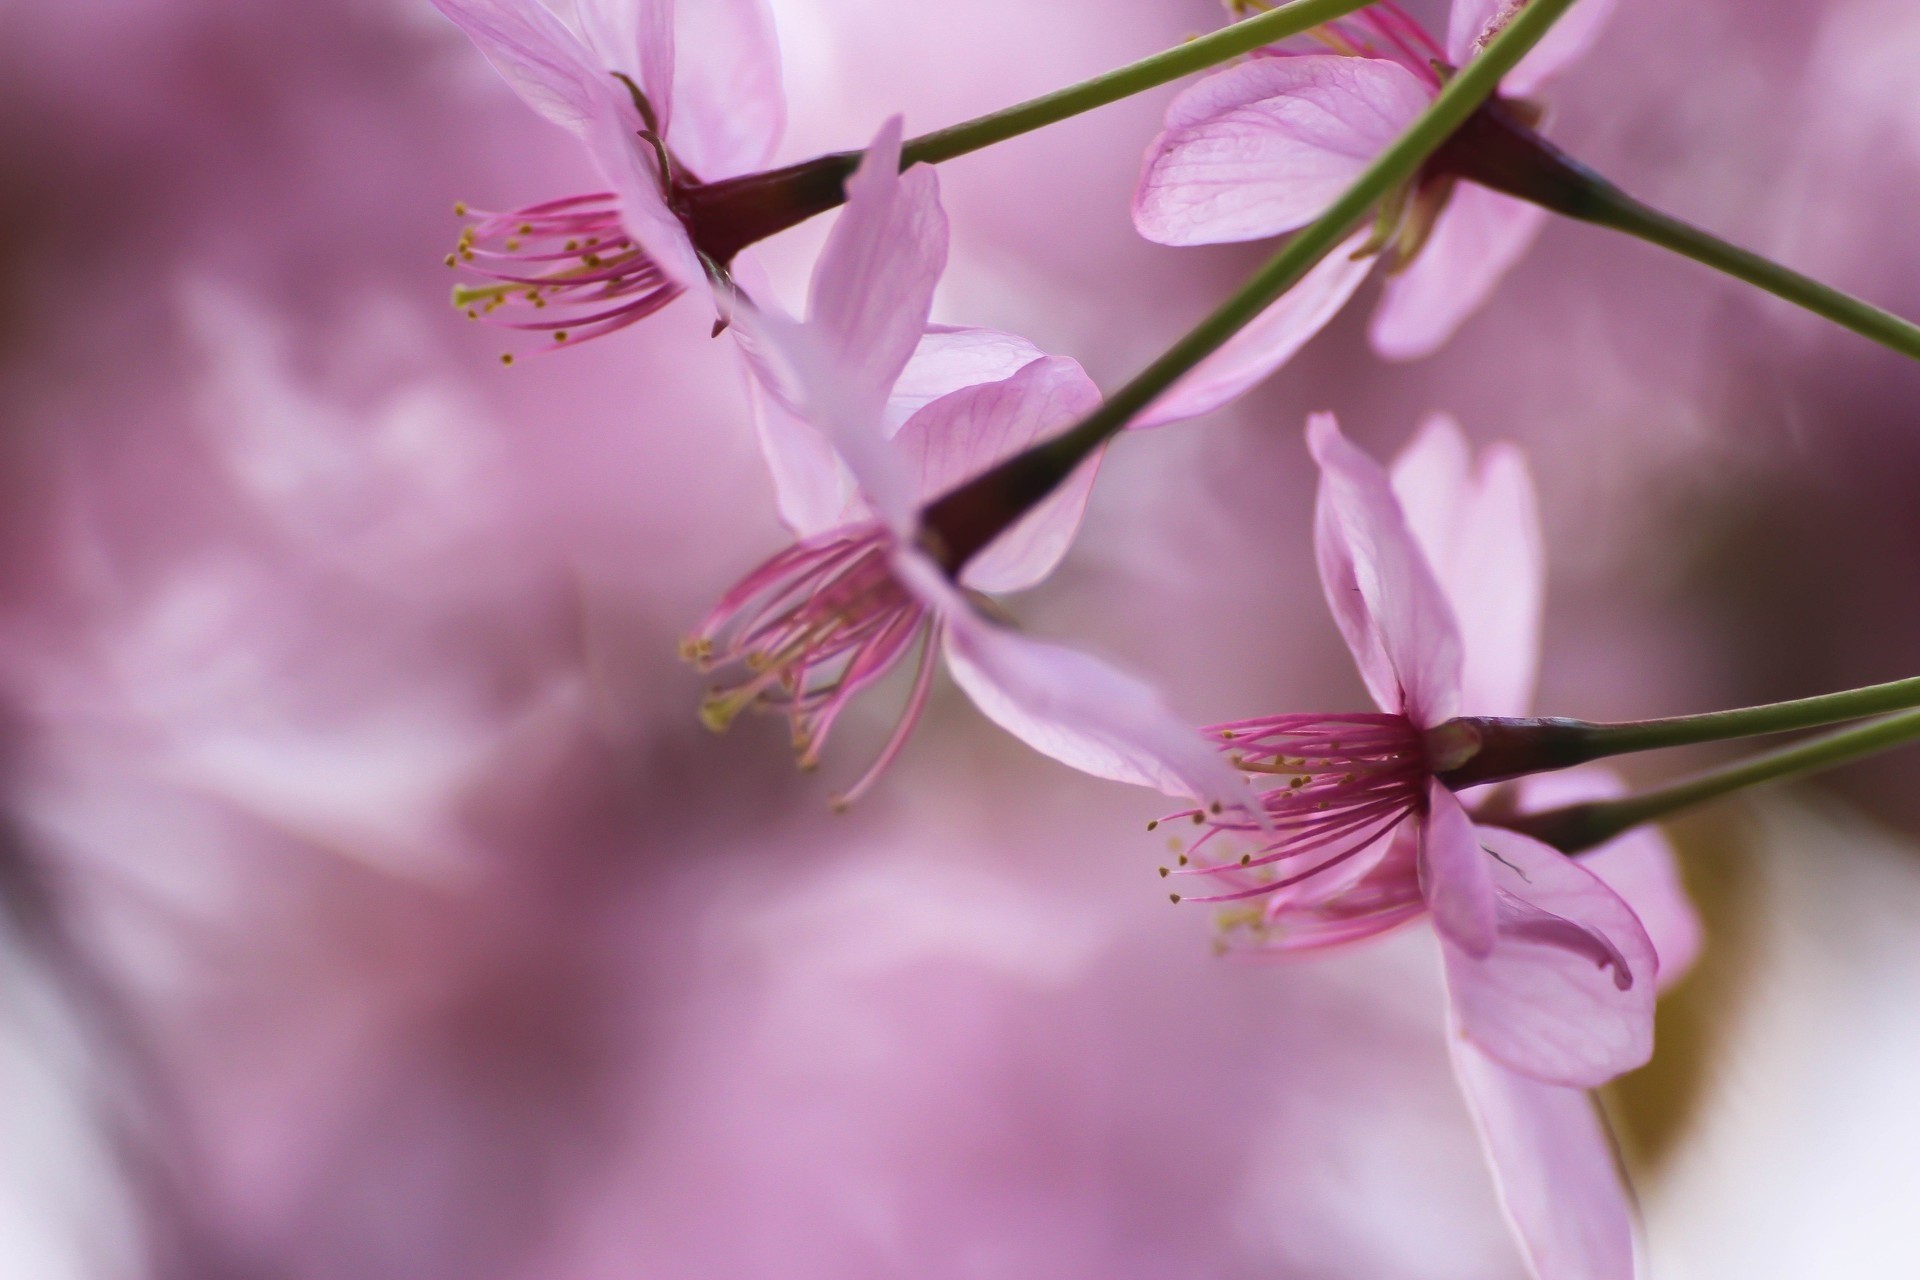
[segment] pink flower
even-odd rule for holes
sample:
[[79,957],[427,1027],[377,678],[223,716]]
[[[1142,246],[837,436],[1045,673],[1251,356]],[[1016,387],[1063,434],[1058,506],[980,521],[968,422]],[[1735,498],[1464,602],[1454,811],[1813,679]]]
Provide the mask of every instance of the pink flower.
[[562,342],[607,334],[651,315],[725,265],[708,259],[683,214],[683,196],[691,186],[756,170],[768,162],[785,122],[778,47],[766,0],[700,0],[677,12],[674,0],[578,0],[578,34],[537,0],[433,0],[437,7],[465,31],[528,105],[584,142],[605,184],[604,189],[503,212],[456,209],[473,217],[446,263],[474,271],[487,283],[455,289],[454,299],[471,317],[550,335]]
[[[1273,49],[1201,79],[1171,101],[1162,131],[1147,150],[1134,203],[1135,227],[1148,239],[1173,246],[1265,239],[1311,223],[1430,104],[1450,66],[1462,65],[1506,21],[1519,0],[1454,0],[1445,49],[1394,3],[1381,3],[1321,28],[1320,39],[1332,52],[1299,54]],[[1206,413],[1236,397],[1284,363],[1345,304],[1383,253],[1391,271],[1370,335],[1377,353],[1396,360],[1431,355],[1479,307],[1536,236],[1547,215],[1539,207],[1455,178],[1434,163],[1381,214],[1378,228],[1349,238],[1264,316],[1149,409],[1142,426]],[[1493,108],[1536,119],[1538,109],[1521,100],[1586,49],[1613,0],[1585,0],[1506,78]]]
[[1091,411],[1099,392],[1074,360],[1046,355],[1019,337],[983,330],[927,327],[932,294],[946,258],[947,230],[933,170],[922,164],[900,173],[901,129],[897,117],[883,128],[847,185],[848,201],[815,268],[807,322],[746,308],[736,318],[752,368],[762,434],[784,518],[798,541],[750,574],[715,606],[685,649],[703,667],[737,673],[712,691],[703,714],[716,729],[750,706],[787,715],[803,765],[813,765],[844,708],[918,648],[919,671],[896,731],[871,768],[841,798],[848,801],[865,790],[901,748],[927,696],[937,648],[958,683],[986,715],[1037,749],[1093,774],[1225,804],[1246,790],[1204,738],[1172,716],[1149,687],[1075,650],[1020,634],[980,612],[977,593],[1018,591],[1041,581],[1061,559],[1078,525],[1098,462],[1096,458],[970,562],[953,584],[921,546],[920,506]]
[[[1318,561],[1329,602],[1379,713],[1277,716],[1212,727],[1243,771],[1268,782],[1262,798],[1274,832],[1236,860],[1215,850],[1256,834],[1245,820],[1190,815],[1209,826],[1172,874],[1208,876],[1221,887],[1198,901],[1248,901],[1224,922],[1272,952],[1318,949],[1368,938],[1430,914],[1441,941],[1450,1000],[1456,1074],[1478,1122],[1509,1215],[1539,1275],[1632,1276],[1633,1220],[1603,1124],[1582,1091],[1644,1063],[1652,1051],[1652,1009],[1658,975],[1678,976],[1697,949],[1697,929],[1662,839],[1646,832],[1578,861],[1530,838],[1473,820],[1459,798],[1432,777],[1430,730],[1458,713],[1524,715],[1537,667],[1543,560],[1530,480],[1516,450],[1493,449],[1476,470],[1458,428],[1445,418],[1431,421],[1389,475],[1320,416],[1309,425],[1309,442],[1323,473],[1316,519]],[[1591,771],[1518,787],[1522,808],[1603,793],[1618,783]]]

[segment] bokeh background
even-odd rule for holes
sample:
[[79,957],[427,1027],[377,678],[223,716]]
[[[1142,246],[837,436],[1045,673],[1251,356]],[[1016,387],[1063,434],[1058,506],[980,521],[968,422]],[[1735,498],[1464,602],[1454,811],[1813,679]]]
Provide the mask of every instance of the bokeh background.
[[[840,734],[822,778],[796,775],[777,722],[707,735],[674,643],[720,588],[780,543],[732,355],[688,304],[614,339],[500,368],[501,339],[445,306],[455,198],[507,208],[592,184],[571,142],[530,115],[426,0],[0,0],[0,1202],[0,1275],[10,1280],[548,1280],[860,1277],[1501,1277],[1521,1274],[1444,1062],[1434,948],[1418,931],[1338,957],[1271,967],[1217,959],[1203,911],[1167,905],[1143,823],[1159,802],[1075,776],[993,730],[947,687],[888,783],[846,817],[824,803],[886,731],[886,697]],[[1234,410],[1115,449],[1064,572],[1015,607],[1024,621],[1150,673],[1194,720],[1360,703],[1311,569],[1304,415],[1327,407],[1376,452],[1392,451],[1431,408],[1528,447],[1544,494],[1553,572],[1542,710],[1598,718],[1694,711],[1912,675],[1920,647],[1920,371],[1872,345],[1640,245],[1556,224],[1487,310],[1437,359],[1384,367],[1365,350],[1363,305]],[[1710,938],[1703,963],[1663,1006],[1657,1059],[1610,1092],[1664,1277],[1919,1275],[1920,793],[1905,754],[1674,828]],[[1920,315],[1920,12],[1905,0],[1625,0],[1598,50],[1557,88],[1555,138],[1641,196],[1905,314]],[[1018,330],[1115,386],[1226,292],[1260,250],[1161,250],[1132,235],[1126,200],[1167,89],[944,167],[955,249],[936,318]],[[861,143],[889,112],[929,129],[1114,66],[1218,23],[1210,0],[777,0],[792,108],[784,159]],[[824,227],[802,227],[768,250],[793,290]],[[1711,758],[1634,761],[1644,781]]]

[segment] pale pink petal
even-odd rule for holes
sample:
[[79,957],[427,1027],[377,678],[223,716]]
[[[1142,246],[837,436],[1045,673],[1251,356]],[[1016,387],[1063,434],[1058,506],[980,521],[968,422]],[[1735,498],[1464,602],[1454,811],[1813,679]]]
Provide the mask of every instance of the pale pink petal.
[[1463,662],[1460,712],[1473,715],[1522,716],[1530,710],[1538,667],[1545,581],[1544,553],[1534,490],[1524,458],[1514,446],[1499,443],[1485,451],[1475,470],[1463,434],[1451,417],[1434,415],[1393,463],[1392,482],[1410,527],[1449,602],[1461,633]]
[[948,229],[933,168],[922,164],[900,173],[901,120],[896,115],[883,125],[857,171],[846,183],[847,201],[816,264],[810,294],[809,327],[818,331],[829,355],[841,367],[845,394],[853,402],[870,405],[874,421],[880,421],[893,386],[923,337],[935,287],[946,261]]
[[1177,96],[1169,106],[1164,128],[1147,150],[1133,206],[1135,226],[1144,237],[1162,244],[1185,245],[1259,239],[1297,228],[1317,217],[1432,99],[1432,92],[1413,74],[1392,61],[1331,55],[1253,59],[1206,76]]
[[591,121],[607,114],[613,101],[609,95],[619,87],[607,74],[605,67],[555,15],[536,0],[432,0],[437,8],[463,30],[505,79],[535,111],[577,134],[585,134]]
[[666,205],[654,150],[636,135],[626,114],[605,113],[591,121],[584,136],[606,183],[619,196],[622,222],[628,233],[673,281],[690,290],[708,289],[705,270],[684,226]]
[[810,532],[842,522],[832,515],[834,474],[807,434],[816,431],[851,475],[859,491],[844,506],[879,517],[903,535],[913,530],[918,505],[916,480],[902,455],[888,441],[871,388],[849,372],[832,335],[773,312],[743,306],[733,319],[762,403],[758,420],[767,457],[782,498],[782,515],[798,530]]
[[1452,416],[1438,412],[1426,418],[1389,466],[1390,481],[1410,530],[1451,601],[1448,576],[1458,532],[1459,514],[1472,498],[1473,486],[1471,451],[1463,431]]
[[889,429],[896,432],[912,415],[931,402],[961,388],[1005,379],[1046,354],[1024,337],[991,329],[934,325],[927,329],[890,393],[886,413]]
[[[1555,24],[1550,32],[1502,82],[1502,93],[1522,98],[1534,94],[1546,81],[1584,55],[1613,11],[1614,0],[1582,0]],[[1450,15],[1447,46],[1450,59],[1458,67],[1477,54],[1489,38],[1524,4],[1524,0],[1455,0]]]
[[766,0],[683,0],[677,14],[674,124],[670,137],[675,152],[701,181],[713,181],[764,168],[771,159],[785,126],[785,106],[780,53],[773,16]]
[[1085,773],[1226,807],[1245,806],[1250,792],[1216,747],[1173,713],[1150,685],[1074,648],[1031,637],[986,619],[923,557],[904,551],[896,560],[896,575],[941,615],[945,625],[945,655],[954,678],[985,716],[1036,750]]
[[1534,1275],[1544,1280],[1635,1280],[1637,1255],[1634,1206],[1604,1117],[1585,1090],[1542,1083],[1503,1067],[1455,1033],[1451,1046],[1456,1077],[1477,1125],[1500,1199]]
[[[932,402],[913,416],[894,439],[918,481],[918,493],[923,504],[946,493],[1035,442],[1064,430],[1100,404],[1100,393],[1075,360],[1048,355],[1028,363],[1010,378],[963,388]],[[1048,497],[968,563],[961,580],[976,591],[1003,592],[1023,590],[1046,576],[1064,555],[1080,522],[1100,462],[1096,453]]]
[[1131,425],[1138,430],[1196,417],[1224,406],[1267,378],[1317,334],[1352,296],[1373,266],[1372,257],[1355,257],[1371,233],[1364,230],[1337,247],[1292,288],[1152,403]]
[[[1696,961],[1703,943],[1703,926],[1683,883],[1672,847],[1659,826],[1636,827],[1597,849],[1579,856],[1579,863],[1602,880],[1629,905],[1649,935],[1658,957],[1658,989],[1663,991],[1682,978]],[[1535,812],[1564,805],[1617,798],[1629,791],[1623,778],[1606,766],[1590,766],[1549,774],[1535,775],[1515,781],[1520,811]]]
[[767,273],[750,250],[736,257],[730,272],[739,295],[723,299],[727,315],[746,320],[729,328],[744,364],[750,402],[761,447],[771,475],[780,518],[801,539],[873,515],[860,498],[852,476],[821,432],[803,418],[795,405],[796,389],[782,386],[784,360],[767,356],[750,312],[757,309],[781,316]]
[[[663,134],[669,129],[673,111],[675,54],[675,0],[575,0],[581,28],[607,69],[629,76],[645,94]],[[713,0],[691,0],[692,8]],[[624,98],[626,87],[620,86]]]
[[1475,958],[1490,955],[1496,944],[1496,905],[1491,862],[1470,819],[1457,798],[1436,779],[1428,783],[1428,811],[1419,825],[1418,872],[1421,893],[1434,916],[1436,928],[1449,946]]
[[1375,351],[1386,359],[1417,360],[1435,352],[1488,300],[1497,284],[1530,247],[1549,215],[1541,208],[1465,181],[1457,184],[1423,248],[1405,270],[1389,278],[1369,332]]
[[1316,553],[1329,606],[1372,695],[1383,710],[1404,713],[1422,727],[1430,727],[1454,716],[1459,697],[1461,664],[1459,632],[1441,589],[1412,535],[1383,468],[1344,438],[1331,414],[1310,419],[1307,442],[1322,471],[1316,510]]
[[742,343],[743,358],[749,362],[747,382],[756,429],[772,479],[779,516],[797,538],[803,539],[857,519],[859,503],[853,478],[825,438],[807,422],[776,392],[767,373],[752,367],[753,358]]
[[1476,832],[1491,865],[1499,916],[1497,945],[1481,959],[1454,945],[1443,945],[1449,993],[1463,1032],[1475,1045],[1511,1069],[1551,1084],[1594,1087],[1642,1064],[1651,1056],[1657,960],[1651,941],[1630,907],[1595,875],[1556,850],[1518,833],[1482,826]]

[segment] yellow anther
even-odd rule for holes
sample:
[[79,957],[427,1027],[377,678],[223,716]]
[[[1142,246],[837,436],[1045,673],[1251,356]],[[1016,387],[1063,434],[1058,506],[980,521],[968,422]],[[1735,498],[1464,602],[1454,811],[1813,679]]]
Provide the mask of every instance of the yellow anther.
[[463,217],[467,216],[468,208],[464,202],[456,201],[453,206],[453,212],[455,217]]
[[509,366],[513,365],[515,358],[512,353],[502,353],[499,358],[500,362],[503,366]]
[[443,260],[444,265],[451,269],[457,266],[457,258],[455,253],[448,253]]
[[1159,877],[1166,878],[1170,875],[1170,870],[1167,866],[1162,866],[1158,868]]

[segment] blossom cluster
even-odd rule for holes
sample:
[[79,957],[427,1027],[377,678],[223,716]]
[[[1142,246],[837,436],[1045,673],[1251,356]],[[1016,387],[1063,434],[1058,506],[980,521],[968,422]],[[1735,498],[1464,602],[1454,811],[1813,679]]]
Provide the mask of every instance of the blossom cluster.
[[[1631,1277],[1636,1264],[1635,1217],[1593,1089],[1649,1060],[1656,992],[1691,963],[1698,934],[1663,840],[1640,831],[1576,858],[1523,833],[1515,819],[1570,800],[1615,794],[1621,783],[1601,768],[1455,788],[1447,726],[1459,716],[1525,717],[1538,665],[1545,565],[1529,467],[1511,444],[1476,451],[1451,417],[1432,417],[1390,467],[1366,456],[1325,413],[1305,427],[1318,478],[1314,547],[1326,601],[1375,709],[1262,715],[1199,728],[1176,713],[1151,683],[1080,648],[1022,630],[998,598],[1040,585],[1070,551],[1111,436],[1071,443],[1104,402],[1080,363],[1009,333],[932,321],[951,234],[934,167],[916,160],[898,116],[883,122],[858,156],[768,171],[786,113],[772,16],[761,0],[580,0],[572,26],[536,0],[436,0],[531,107],[584,144],[603,189],[471,217],[447,263],[467,275],[454,300],[471,317],[568,343],[615,334],[689,294],[737,349],[757,439],[791,543],[743,576],[690,631],[681,652],[713,680],[699,713],[716,730],[750,709],[783,716],[802,766],[820,764],[849,705],[911,667],[893,734],[835,803],[867,795],[907,744],[941,666],[987,718],[1043,754],[1090,775],[1174,796],[1178,862],[1161,869],[1175,902],[1216,903],[1223,949],[1276,957],[1343,946],[1425,922],[1439,939],[1449,1007],[1448,1049],[1522,1252],[1541,1276]],[[1443,39],[1385,0],[1208,72],[1173,98],[1145,154],[1131,215],[1142,237],[1176,247],[1269,238],[1312,224],[1513,20],[1517,2],[1455,0]],[[1474,180],[1484,162],[1463,132],[1302,279],[1131,415],[1136,429],[1194,420],[1236,399],[1280,368],[1381,268],[1388,276],[1370,338],[1388,360],[1431,356],[1489,295],[1544,223],[1545,209]],[[1529,131],[1543,117],[1537,92],[1587,47],[1611,5],[1586,0],[1508,75],[1473,127]],[[804,315],[783,311],[750,245],[842,202],[814,266]]]

